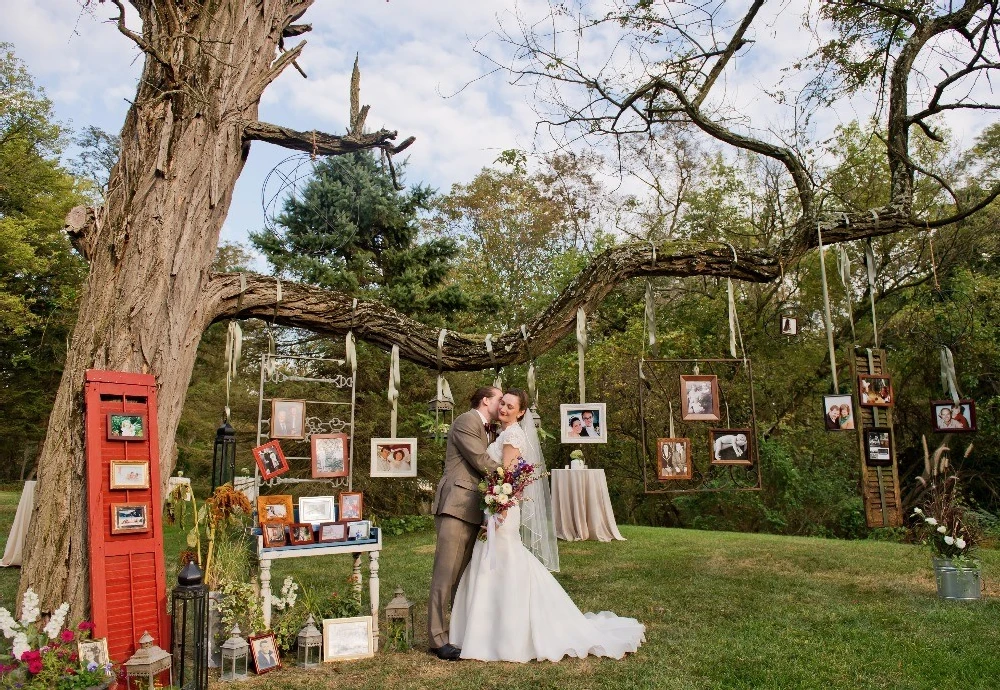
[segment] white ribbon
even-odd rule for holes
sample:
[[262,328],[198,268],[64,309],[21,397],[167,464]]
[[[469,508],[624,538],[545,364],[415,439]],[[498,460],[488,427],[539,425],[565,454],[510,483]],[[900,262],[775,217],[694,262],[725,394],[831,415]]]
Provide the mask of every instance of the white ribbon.
[[345,337],[345,360],[352,373],[352,377],[356,375],[357,367],[357,359],[355,339],[353,335],[353,331],[349,330]]
[[399,360],[399,345],[393,345],[391,352],[391,360],[388,387],[388,399],[391,405],[390,430],[390,437],[396,439],[398,403],[400,383]]
[[526,380],[530,404],[537,407],[537,390],[535,365],[533,361],[529,363]]
[[658,356],[658,346],[656,336],[656,315],[654,298],[652,285],[651,281],[647,280],[646,285],[646,300],[644,314],[646,324],[648,343],[651,352],[654,357]]
[[822,290],[823,294],[825,326],[826,327],[834,394],[839,393],[839,387],[837,377],[836,357],[829,294],[825,265],[825,256],[822,238],[821,227],[817,222],[817,229],[820,261]]
[[579,307],[577,313],[577,325],[576,330],[578,349],[578,379],[580,399],[580,404],[586,404],[585,362],[585,354],[587,350],[587,341],[586,314],[583,308]]
[[486,556],[489,558],[490,570],[495,570],[496,564],[496,549],[494,543],[495,535],[497,527],[497,519],[496,514],[489,514],[487,522]]
[[673,417],[672,401],[668,401],[669,437],[671,438],[675,438],[674,418]]
[[867,274],[868,290],[870,298],[873,327],[873,332],[875,349],[879,349],[879,339],[876,319],[875,298],[875,258],[870,238],[865,245],[865,255]]
[[[838,265],[841,281],[845,289],[847,297],[852,338],[853,343],[857,343],[853,314],[853,292],[851,282],[851,273],[852,273],[850,257],[845,246],[841,245],[838,245]],[[849,223],[845,214],[845,222]]]
[[958,391],[957,378],[953,355],[950,349],[946,346],[941,346],[940,354],[941,368],[941,378],[942,386],[957,406],[960,398]]
[[733,284],[731,278],[727,278],[728,310],[729,332],[729,340],[730,354],[734,359],[738,357],[737,351],[736,328],[736,314]]
[[447,333],[447,329],[441,329],[439,333],[437,348],[437,362],[438,368],[436,401],[447,402],[454,404],[454,399],[448,382],[442,373],[441,362],[443,354],[443,348]]

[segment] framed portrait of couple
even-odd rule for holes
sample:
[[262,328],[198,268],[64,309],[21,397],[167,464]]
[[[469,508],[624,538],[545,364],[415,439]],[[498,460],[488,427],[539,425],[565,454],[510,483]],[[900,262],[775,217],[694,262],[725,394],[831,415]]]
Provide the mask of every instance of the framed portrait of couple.
[[560,409],[561,443],[607,443],[607,416],[605,403],[586,403],[584,404],[561,404]]
[[267,480],[285,473],[289,470],[289,465],[283,453],[279,441],[270,441],[251,450],[253,455],[262,479]]
[[304,400],[272,399],[271,404],[271,414],[269,435],[270,439],[302,439],[306,437],[305,426],[305,419],[306,405]]
[[720,421],[720,393],[717,376],[713,375],[680,375],[681,408],[681,420],[686,421]]
[[852,396],[848,395],[827,395],[823,396],[824,426],[827,431],[837,431],[856,430]]
[[658,480],[662,481],[692,479],[691,446],[690,438],[659,438],[657,442],[657,456]]
[[951,400],[932,401],[931,405],[932,423],[934,432],[941,433],[955,433],[972,432],[977,431],[975,402],[970,399],[960,399],[957,403]]
[[371,438],[371,477],[417,477],[417,438]]

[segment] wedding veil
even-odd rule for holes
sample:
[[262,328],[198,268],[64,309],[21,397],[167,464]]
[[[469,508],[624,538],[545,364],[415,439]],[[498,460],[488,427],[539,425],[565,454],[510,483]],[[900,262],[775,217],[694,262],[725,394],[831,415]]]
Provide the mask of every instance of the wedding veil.
[[548,478],[543,476],[546,471],[538,434],[530,411],[527,411],[521,421],[520,425],[526,436],[528,448],[521,450],[525,460],[535,466],[537,479],[524,489],[524,501],[521,505],[521,541],[549,571],[559,572],[559,557],[551,505],[551,498]]

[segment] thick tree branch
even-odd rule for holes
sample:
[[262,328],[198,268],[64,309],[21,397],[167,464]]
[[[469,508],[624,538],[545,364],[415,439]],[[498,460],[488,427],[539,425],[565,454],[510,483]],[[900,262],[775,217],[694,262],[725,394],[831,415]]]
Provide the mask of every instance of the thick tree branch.
[[392,142],[397,136],[397,132],[383,129],[373,133],[368,133],[357,136],[339,136],[317,131],[301,132],[293,129],[259,121],[243,123],[243,142],[263,141],[291,149],[319,155],[341,155],[355,151],[379,148],[395,153],[412,144],[415,139],[411,136],[399,146],[394,146]]
[[92,257],[100,227],[100,221],[98,215],[104,209],[97,209],[93,207],[80,205],[72,208],[67,215],[64,225],[64,229],[74,246],[84,259],[88,260]]

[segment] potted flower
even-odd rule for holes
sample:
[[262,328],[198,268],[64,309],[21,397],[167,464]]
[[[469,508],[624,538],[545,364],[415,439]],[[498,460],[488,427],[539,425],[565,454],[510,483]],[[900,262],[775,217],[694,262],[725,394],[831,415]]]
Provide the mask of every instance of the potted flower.
[[28,690],[107,690],[117,684],[111,664],[79,659],[78,643],[89,638],[93,625],[86,620],[78,624],[75,630],[64,626],[70,607],[64,602],[46,620],[40,612],[38,596],[29,588],[24,594],[21,618],[16,620],[6,608],[0,608],[0,625],[4,638],[0,643],[0,685]]
[[958,487],[958,476],[952,475],[930,486],[929,497],[923,508],[915,507],[912,514],[914,530],[931,549],[939,598],[951,600],[977,600],[981,598],[981,564],[975,554],[981,534],[975,512],[964,502]]

